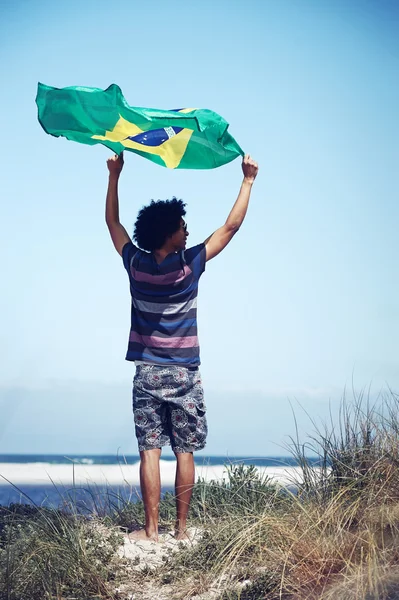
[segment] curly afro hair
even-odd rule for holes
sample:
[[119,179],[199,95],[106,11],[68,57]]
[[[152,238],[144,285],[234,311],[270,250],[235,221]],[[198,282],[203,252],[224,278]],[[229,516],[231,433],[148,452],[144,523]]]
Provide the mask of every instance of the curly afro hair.
[[152,200],[150,204],[142,208],[139,212],[134,228],[134,233],[133,237],[138,246],[142,249],[150,252],[160,248],[164,245],[168,237],[172,235],[179,230],[182,217],[186,214],[184,202],[173,197],[171,200],[160,200],[156,201]]

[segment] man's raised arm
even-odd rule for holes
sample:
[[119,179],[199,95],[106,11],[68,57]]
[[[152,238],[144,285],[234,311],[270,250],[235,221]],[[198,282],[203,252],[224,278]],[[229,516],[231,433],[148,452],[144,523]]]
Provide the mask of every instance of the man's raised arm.
[[234,235],[239,229],[245,217],[247,210],[252,186],[258,171],[258,165],[249,155],[245,155],[242,164],[242,168],[244,177],[238,197],[224,225],[207,238],[204,243],[206,248],[206,261],[210,260],[222,251],[232,239]]
[[107,160],[107,164],[109,172],[109,179],[106,200],[106,207],[105,216],[107,225],[114,245],[118,253],[122,256],[122,250],[125,244],[131,241],[129,236],[125,229],[121,224],[119,220],[119,210],[118,185],[119,177],[123,167],[124,162],[123,153],[119,156],[115,155]]

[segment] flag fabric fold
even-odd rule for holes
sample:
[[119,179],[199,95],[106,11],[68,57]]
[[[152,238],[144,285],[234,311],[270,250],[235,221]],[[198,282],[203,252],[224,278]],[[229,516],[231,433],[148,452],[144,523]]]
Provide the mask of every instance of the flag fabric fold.
[[38,120],[47,133],[56,137],[65,137],[69,140],[91,145],[100,143],[118,154],[125,150],[134,152],[160,165],[170,168],[203,169],[212,169],[228,163],[244,153],[235,140],[228,131],[228,124],[219,114],[207,109],[184,108],[169,110],[132,107],[128,105],[119,87],[113,83],[106,90],[75,86],[63,88],[56,88],[39,83],[36,101],[38,109]]

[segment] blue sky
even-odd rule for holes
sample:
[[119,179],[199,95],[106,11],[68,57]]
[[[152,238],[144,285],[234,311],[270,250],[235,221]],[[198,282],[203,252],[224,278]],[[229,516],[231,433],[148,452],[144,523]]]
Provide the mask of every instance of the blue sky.
[[[58,87],[73,85],[103,87],[117,82],[130,105],[163,108],[192,105],[218,111],[230,124],[230,133],[261,165],[246,221],[229,247],[208,265],[200,284],[199,315],[202,367],[210,427],[207,454],[254,455],[281,454],[281,444],[295,431],[289,402],[295,404],[301,432],[313,429],[299,403],[314,419],[326,419],[330,405],[336,412],[344,389],[371,387],[373,395],[387,386],[399,390],[398,340],[399,336],[398,220],[399,98],[399,9],[396,1],[262,0],[182,2],[178,1],[60,2],[3,1],[0,14],[0,52],[3,87],[0,103],[2,185],[0,250],[3,283],[1,297],[0,452],[136,452],[131,411],[131,382],[135,368],[124,360],[129,328],[129,292],[127,276],[109,238],[104,221],[108,150],[102,146],[90,147],[47,136],[37,122],[35,100],[37,81]],[[212,171],[171,171],[128,153],[120,186],[121,220],[130,233],[139,208],[153,198],[181,197],[188,203],[189,242],[199,243],[224,221],[236,197],[242,177],[239,160]]]

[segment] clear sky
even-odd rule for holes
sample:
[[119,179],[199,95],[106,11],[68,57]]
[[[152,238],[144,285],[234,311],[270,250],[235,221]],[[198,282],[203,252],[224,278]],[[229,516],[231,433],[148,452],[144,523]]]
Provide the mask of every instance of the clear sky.
[[[399,4],[388,0],[207,0],[184,2],[179,0],[59,1],[4,0],[0,9],[0,46],[1,214],[0,452],[136,453],[130,395],[134,366],[124,361],[129,329],[130,298],[127,276],[108,236],[104,218],[108,150],[102,146],[89,147],[46,135],[37,122],[35,100],[37,81],[58,87],[80,85],[104,88],[117,82],[130,105],[161,108],[192,106],[212,109],[225,117],[237,142],[258,161],[260,168],[245,223],[226,251],[208,264],[200,283],[199,322],[203,376],[210,428],[207,454],[263,455],[284,453],[280,446],[295,430],[289,402],[294,404],[301,430],[312,431],[304,410],[315,420],[337,410],[343,390],[371,386],[373,395],[386,386],[399,390],[398,164],[399,154]],[[127,152],[120,187],[121,221],[131,233],[138,209],[152,198],[182,197],[188,204],[189,243],[198,244],[223,223],[237,195],[241,179],[240,160],[211,171],[170,171]]]

